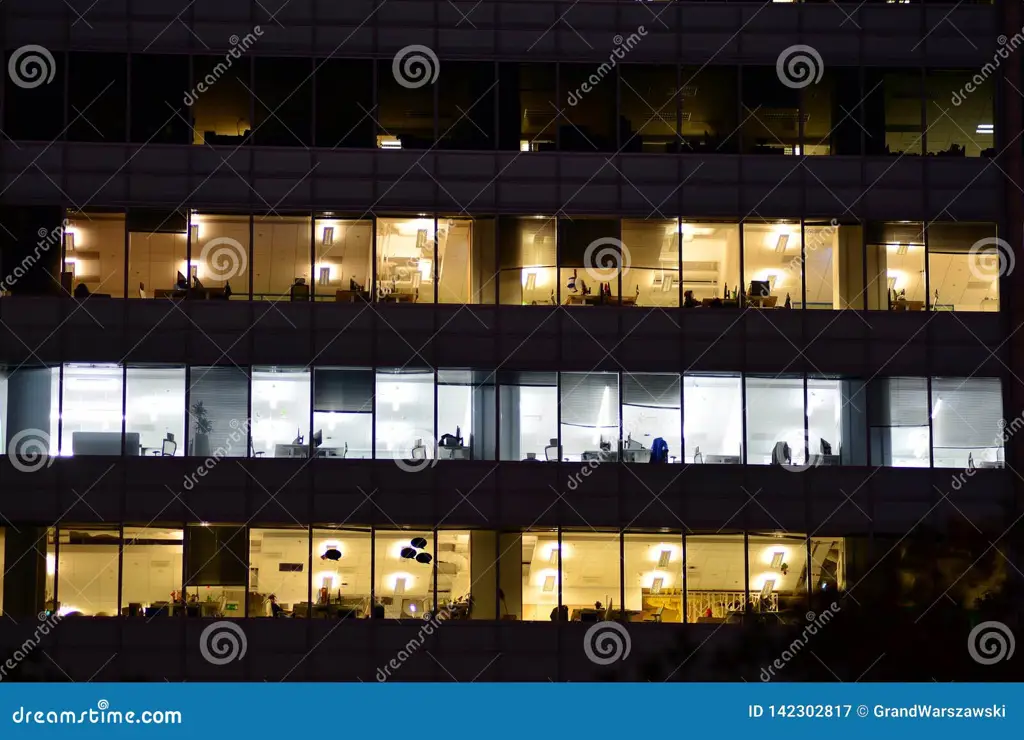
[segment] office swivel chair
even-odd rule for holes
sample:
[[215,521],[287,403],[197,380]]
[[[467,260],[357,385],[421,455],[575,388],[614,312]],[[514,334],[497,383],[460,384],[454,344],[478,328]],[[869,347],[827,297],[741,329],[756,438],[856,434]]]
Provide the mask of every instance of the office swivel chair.
[[546,461],[559,461],[561,457],[561,450],[557,439],[551,439],[549,445],[545,449],[545,457]]
[[426,446],[422,444],[422,439],[417,439],[416,442],[411,451],[411,459],[416,460],[423,460],[427,459],[426,451]]
[[310,298],[310,287],[305,284],[305,278],[296,278],[294,283],[290,288],[290,301],[308,301]]
[[259,457],[264,455],[266,453],[263,451],[256,451],[253,442],[250,437],[249,443],[249,447],[250,457]]
[[787,442],[776,442],[772,455],[772,465],[792,465],[792,452]]
[[172,433],[168,433],[167,437],[162,442],[160,453],[161,456],[175,456],[177,445]]

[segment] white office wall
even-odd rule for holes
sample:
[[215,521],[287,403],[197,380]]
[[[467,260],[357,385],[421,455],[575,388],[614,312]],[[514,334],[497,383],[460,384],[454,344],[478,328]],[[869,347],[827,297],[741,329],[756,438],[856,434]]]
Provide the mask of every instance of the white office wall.
[[275,457],[277,445],[290,445],[301,435],[304,444],[309,444],[309,418],[311,398],[311,372],[274,371],[254,369],[252,375],[251,431],[254,450],[265,452],[265,457]]
[[742,445],[742,402],[741,379],[737,376],[698,376],[686,375],[684,379],[684,411],[685,461],[692,464],[698,450],[706,463],[708,455],[740,457]]
[[375,445],[378,458],[408,459],[417,440],[422,440],[428,457],[433,457],[435,436],[434,425],[434,376],[432,372],[409,374],[396,374],[380,372],[376,376],[376,438]]
[[[111,435],[106,443],[112,454],[120,455],[120,436],[122,432],[122,367],[115,365],[80,365],[66,364],[64,368],[63,403],[60,408],[61,428],[60,455],[67,456],[73,455],[75,434],[87,432]],[[58,408],[55,402],[52,408],[55,413]]]

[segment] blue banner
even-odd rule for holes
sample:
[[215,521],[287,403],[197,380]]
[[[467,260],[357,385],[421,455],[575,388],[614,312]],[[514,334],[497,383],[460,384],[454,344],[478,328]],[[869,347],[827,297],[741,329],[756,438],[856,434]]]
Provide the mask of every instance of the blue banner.
[[237,737],[284,737],[325,729],[347,736],[373,737],[392,728],[411,737],[467,733],[482,740],[518,738],[539,732],[546,737],[627,737],[647,735],[653,724],[666,737],[695,734],[791,738],[794,731],[811,725],[831,738],[906,738],[910,732],[927,732],[930,740],[963,739],[968,731],[1019,733],[1024,728],[1021,684],[515,684],[43,684],[5,684],[0,684],[0,737],[182,737],[182,730],[205,730]]

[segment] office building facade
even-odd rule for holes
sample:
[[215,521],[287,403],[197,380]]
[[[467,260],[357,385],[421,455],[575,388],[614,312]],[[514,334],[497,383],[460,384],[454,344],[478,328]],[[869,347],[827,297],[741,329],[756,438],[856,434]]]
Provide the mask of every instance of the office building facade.
[[[1021,214],[1021,8],[1013,3],[820,3],[358,0],[352,2],[76,5],[10,0],[2,6],[5,57],[0,228],[0,398],[4,644],[21,650],[13,675],[58,680],[755,680],[821,678],[917,678],[903,657],[951,679],[972,665],[966,646],[943,667],[926,663],[916,639],[966,642],[963,614],[1008,614],[1020,593],[1021,442],[1018,273]],[[763,675],[796,636],[829,626],[814,652]],[[874,649],[850,651],[857,629],[877,629],[882,614],[895,627]]]

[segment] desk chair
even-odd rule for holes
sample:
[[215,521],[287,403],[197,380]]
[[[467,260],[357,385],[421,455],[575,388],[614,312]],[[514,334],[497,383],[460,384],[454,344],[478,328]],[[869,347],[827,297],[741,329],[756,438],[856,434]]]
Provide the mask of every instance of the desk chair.
[[423,460],[427,459],[427,454],[426,446],[422,444],[422,440],[417,440],[416,444],[411,451],[411,459],[416,460]]
[[792,453],[788,443],[783,441],[775,444],[772,455],[772,465],[792,465]]
[[665,607],[661,606],[654,612],[649,619],[645,619],[644,622],[655,623],[661,623]]
[[266,453],[263,451],[256,451],[253,443],[251,439],[249,441],[249,449],[250,457],[259,457],[264,455]]
[[154,456],[174,456],[176,452],[177,446],[176,442],[173,438],[173,435],[169,433],[167,438],[162,441],[161,449],[152,451]]
[[557,440],[551,440],[555,443],[545,447],[545,461],[559,461],[561,458],[561,447],[557,444]]
[[304,283],[304,279],[300,278],[297,278],[295,283],[290,288],[290,301],[308,301],[310,298],[310,287]]

